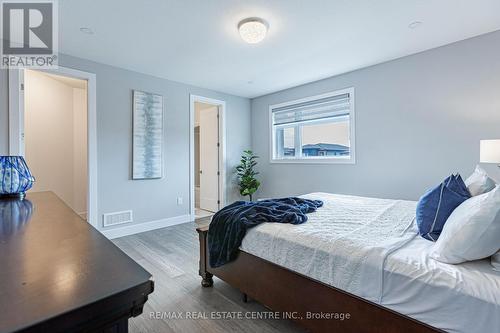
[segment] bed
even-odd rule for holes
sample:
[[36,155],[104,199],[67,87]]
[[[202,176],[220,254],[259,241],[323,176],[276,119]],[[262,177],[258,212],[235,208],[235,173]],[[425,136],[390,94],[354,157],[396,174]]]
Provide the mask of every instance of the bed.
[[[324,206],[308,216],[308,222],[300,225],[265,223],[249,230],[243,240],[237,260],[218,268],[209,267],[206,234],[208,228],[199,228],[200,242],[200,273],[204,287],[212,286],[212,275],[219,277],[269,308],[286,314],[310,331],[319,332],[336,329],[343,332],[433,332],[441,330],[451,332],[495,332],[500,326],[500,273],[493,271],[488,261],[471,262],[459,265],[443,264],[429,258],[427,254],[433,243],[418,236],[414,219],[416,202],[410,201],[379,199],[321,193],[312,193],[302,197],[323,200]],[[349,313],[350,320],[327,319],[321,317],[325,313]]]

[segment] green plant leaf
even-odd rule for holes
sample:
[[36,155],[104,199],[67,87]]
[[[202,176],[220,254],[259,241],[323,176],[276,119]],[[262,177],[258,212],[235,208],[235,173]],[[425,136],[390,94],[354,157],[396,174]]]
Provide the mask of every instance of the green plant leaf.
[[244,150],[240,161],[240,165],[236,166],[237,182],[239,187],[240,187],[239,191],[242,196],[252,196],[258,189],[261,183],[254,177],[260,173],[253,169],[257,166],[257,160],[259,157],[254,154],[251,150]]

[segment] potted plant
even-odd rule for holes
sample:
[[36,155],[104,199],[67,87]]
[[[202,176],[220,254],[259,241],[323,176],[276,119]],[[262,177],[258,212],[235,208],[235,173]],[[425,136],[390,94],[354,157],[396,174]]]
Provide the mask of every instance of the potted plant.
[[259,173],[254,170],[254,168],[257,164],[256,160],[258,157],[250,150],[245,150],[241,158],[240,164],[236,167],[239,189],[240,187],[240,194],[243,196],[249,196],[249,200],[252,201],[252,197],[259,187],[261,183],[254,177]]

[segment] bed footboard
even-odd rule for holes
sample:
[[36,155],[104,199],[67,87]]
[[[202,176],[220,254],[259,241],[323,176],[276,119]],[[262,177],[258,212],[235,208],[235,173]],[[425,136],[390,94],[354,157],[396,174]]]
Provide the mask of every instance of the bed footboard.
[[[245,252],[240,251],[237,259],[218,268],[212,268],[209,264],[209,256],[207,244],[208,226],[197,228],[200,244],[199,274],[202,278],[202,287],[213,287],[213,276],[220,278],[233,287],[239,289],[244,295],[244,301],[247,295],[273,311],[278,311],[284,314],[292,314],[286,319],[291,319],[312,332],[381,333],[429,333],[442,331],[393,311],[307,277],[291,271]],[[349,314],[349,319],[343,320],[337,320],[320,316],[324,315],[340,314]]]

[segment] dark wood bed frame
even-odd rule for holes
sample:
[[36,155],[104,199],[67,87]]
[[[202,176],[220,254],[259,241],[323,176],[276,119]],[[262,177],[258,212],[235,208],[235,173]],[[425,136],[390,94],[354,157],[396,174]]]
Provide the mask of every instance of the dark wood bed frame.
[[[351,332],[355,333],[368,332],[395,333],[438,332],[442,331],[386,308],[279,266],[240,250],[237,260],[217,268],[209,267],[207,240],[208,226],[198,228],[200,247],[199,274],[202,278],[202,287],[209,287],[213,286],[213,276],[217,277],[243,292],[245,302],[247,296],[259,302],[274,312],[293,314],[291,319],[311,332]],[[345,320],[333,319],[308,319],[307,313],[323,314],[348,313],[350,318]]]

